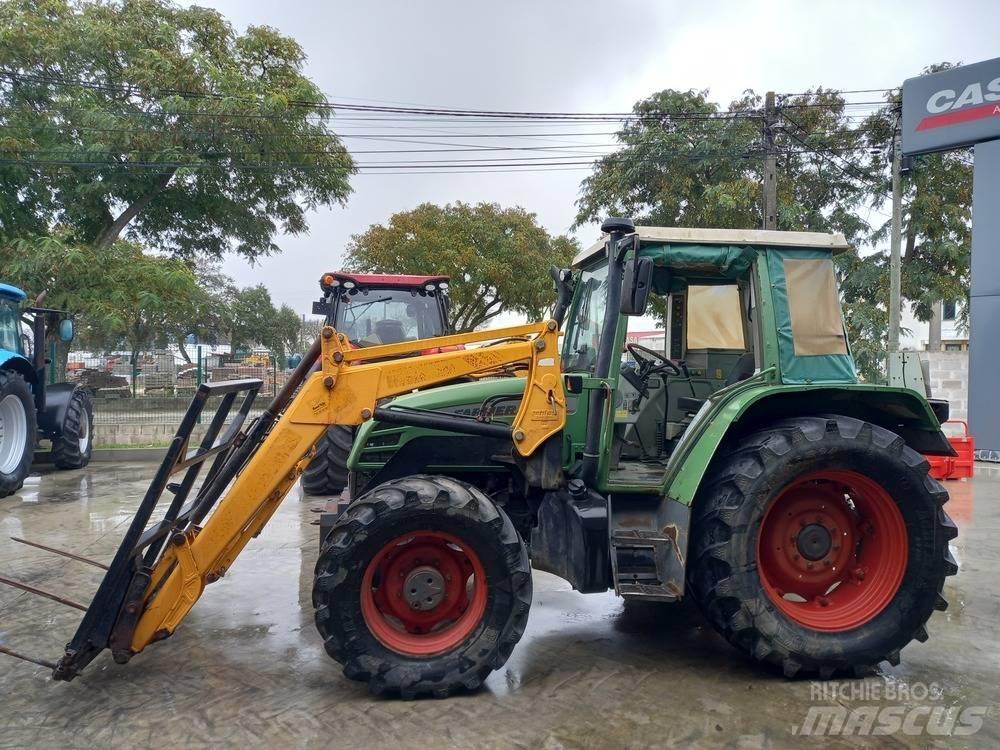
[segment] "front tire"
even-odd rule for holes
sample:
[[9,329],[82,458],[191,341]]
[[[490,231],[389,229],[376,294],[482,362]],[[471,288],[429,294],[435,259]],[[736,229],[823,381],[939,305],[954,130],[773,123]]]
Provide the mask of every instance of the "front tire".
[[34,400],[28,383],[18,372],[0,371],[0,498],[11,495],[20,489],[31,468],[37,428]]
[[347,485],[349,473],[347,462],[354,440],[354,431],[352,427],[341,425],[332,425],[315,445],[315,454],[302,474],[301,481],[303,494],[307,496],[324,495],[339,495]]
[[92,399],[88,390],[78,387],[72,393],[59,437],[52,440],[52,461],[58,469],[77,469],[85,467],[91,459],[93,447],[93,410]]
[[442,698],[455,691],[477,689],[490,672],[503,666],[524,631],[531,600],[532,582],[526,547],[506,514],[476,487],[446,477],[418,475],[384,483],[353,502],[332,528],[317,561],[313,592],[316,624],[329,655],[342,664],[347,678],[367,682],[372,694],[396,693],[407,699],[427,694]]
[[689,569],[690,589],[712,625],[735,646],[757,660],[777,666],[790,678],[800,672],[827,678],[840,671],[862,671],[884,660],[898,664],[900,650],[914,639],[927,640],[926,622],[932,613],[948,606],[941,593],[945,577],[958,571],[947,546],[958,531],[942,508],[948,493],[928,475],[929,464],[896,434],[872,424],[843,416],[792,418],[745,437],[718,459],[696,500]]

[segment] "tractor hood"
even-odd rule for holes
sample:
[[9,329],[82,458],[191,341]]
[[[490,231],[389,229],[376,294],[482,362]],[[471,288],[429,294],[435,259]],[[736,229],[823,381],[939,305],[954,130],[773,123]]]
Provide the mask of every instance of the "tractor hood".
[[[499,421],[509,422],[515,414],[526,382],[523,377],[502,377],[443,386],[400,396],[392,400],[390,404],[414,408],[440,410],[448,413],[474,416],[478,414],[482,403],[488,398],[511,396],[510,401],[501,401],[494,410],[495,418]],[[360,425],[347,465],[352,471],[376,472],[408,441],[420,436],[450,434],[444,431],[384,424],[372,419]]]

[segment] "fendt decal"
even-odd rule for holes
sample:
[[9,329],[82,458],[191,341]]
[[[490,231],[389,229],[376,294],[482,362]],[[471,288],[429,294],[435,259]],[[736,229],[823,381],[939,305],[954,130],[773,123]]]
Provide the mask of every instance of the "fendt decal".
[[927,100],[926,109],[929,114],[918,123],[916,130],[922,131],[994,117],[1000,117],[1000,76],[988,82],[985,86],[979,82],[970,83],[959,95],[954,89],[943,89],[932,94]]

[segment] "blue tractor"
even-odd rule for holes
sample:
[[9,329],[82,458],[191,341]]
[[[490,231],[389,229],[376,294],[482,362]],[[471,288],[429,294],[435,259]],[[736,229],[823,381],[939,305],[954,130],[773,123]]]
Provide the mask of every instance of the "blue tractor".
[[[43,438],[51,441],[51,459],[57,468],[68,469],[81,468],[89,462],[92,451],[92,402],[88,389],[70,383],[46,384],[45,334],[52,332],[65,342],[71,341],[74,333],[73,319],[63,311],[39,307],[22,308],[26,295],[21,289],[0,282],[0,499],[19,490],[30,471],[36,447]],[[25,332],[24,324],[30,325],[31,335]]]

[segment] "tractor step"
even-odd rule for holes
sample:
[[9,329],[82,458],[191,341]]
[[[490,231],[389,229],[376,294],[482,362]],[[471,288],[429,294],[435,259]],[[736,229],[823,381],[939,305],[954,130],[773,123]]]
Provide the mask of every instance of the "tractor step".
[[615,592],[624,598],[669,601],[676,601],[682,598],[684,591],[686,543],[689,509],[682,504],[648,495],[615,495],[611,499],[610,540]]

